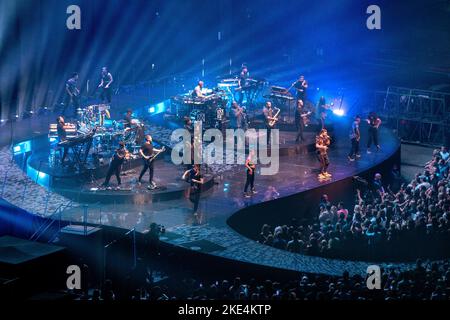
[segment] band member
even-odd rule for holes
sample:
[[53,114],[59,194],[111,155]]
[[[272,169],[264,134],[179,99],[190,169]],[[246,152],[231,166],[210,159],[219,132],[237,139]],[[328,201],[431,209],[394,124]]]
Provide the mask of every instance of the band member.
[[73,111],[72,116],[76,117],[80,102],[79,101],[79,96],[80,92],[78,88],[77,87],[79,77],[78,73],[73,73],[71,77],[71,78],[66,81],[65,90],[65,97],[63,114],[65,114],[67,107],[71,106],[72,104]]
[[361,119],[360,116],[356,116],[353,123],[352,124],[350,135],[351,143],[351,150],[348,156],[349,161],[355,161],[355,159],[360,157],[359,149],[360,147],[360,131],[359,127]]
[[244,94],[246,94],[247,79],[249,78],[249,73],[248,69],[246,65],[242,65],[242,67],[238,80],[238,87],[237,89],[239,93],[239,105],[242,105],[244,98]]
[[379,135],[378,135],[380,124],[381,126],[381,119],[377,116],[375,112],[371,112],[369,115],[368,119],[366,120],[369,126],[368,131],[369,137],[368,135],[367,152],[369,155],[371,152],[370,150],[372,143],[376,146],[376,150],[378,151],[380,150],[379,139]]
[[108,70],[107,67],[103,67],[101,73],[101,81],[98,87],[98,88],[102,88],[101,95],[101,99],[102,103],[108,102],[106,103],[110,104],[111,103],[112,91],[111,85],[113,82],[113,78],[111,74]]
[[153,162],[154,158],[154,152],[162,152],[162,149],[158,149],[153,147],[152,138],[150,135],[145,135],[145,143],[140,147],[139,153],[142,157],[144,165],[139,176],[138,181],[139,185],[141,182],[141,180],[148,169],[149,171],[149,184],[148,189],[155,189],[157,186],[153,180],[154,172],[154,166]]
[[325,127],[325,123],[328,111],[329,110],[328,107],[326,103],[325,97],[321,96],[318,103],[318,107],[317,110],[319,115],[319,119],[321,124],[321,129],[324,129]]
[[131,129],[132,125],[132,115],[133,111],[130,109],[128,109],[124,118],[124,129],[127,130]]
[[194,127],[192,121],[193,120],[189,117],[188,116],[184,117],[184,129],[188,131],[190,134],[192,139],[193,139],[194,131]]
[[111,160],[107,174],[105,180],[103,184],[102,183],[103,187],[109,188],[110,177],[111,178],[113,174],[115,175],[117,180],[118,186],[117,188],[120,189],[121,182],[120,173],[121,173],[122,165],[128,153],[127,149],[125,147],[125,143],[121,141],[120,143],[119,141],[119,148],[116,149],[114,154]]
[[199,164],[195,164],[191,169],[184,172],[182,179],[190,183],[190,192],[189,197],[190,201],[194,204],[193,211],[194,215],[197,215],[197,211],[198,209],[201,192],[201,187],[204,183],[204,179],[201,173],[200,166]]
[[199,81],[197,86],[195,87],[193,92],[192,94],[194,98],[201,98],[205,97],[205,96],[202,91],[204,84],[204,82],[203,81]]
[[[62,115],[57,118],[57,133],[59,141],[60,142],[66,141],[67,139],[67,133],[65,127],[65,121]],[[63,148],[61,159],[61,163],[64,164],[65,159],[67,155],[68,148],[65,145]]]
[[297,100],[301,100],[305,102],[306,96],[306,91],[308,87],[308,84],[303,75],[300,76],[300,77],[293,85],[296,91],[296,94]]
[[303,134],[305,125],[304,117],[307,117],[308,114],[305,111],[303,107],[304,105],[303,100],[298,100],[297,103],[297,107],[295,113],[295,123],[297,130],[296,144],[300,141],[303,142],[305,141]]
[[232,109],[235,121],[235,128],[239,129],[243,127],[243,123],[244,111],[235,100],[232,104]]
[[267,101],[263,110],[263,115],[264,115],[267,132],[267,145],[271,144],[271,131],[275,126],[278,119],[275,115],[274,109],[272,107],[272,103],[269,101]]
[[[257,192],[254,187],[254,183],[256,172],[256,163],[254,160],[255,155],[255,151],[251,149],[245,163],[246,171],[246,181],[244,189],[244,197],[249,198],[252,194],[256,194]],[[249,186],[250,188],[250,193],[247,193]]]
[[328,150],[331,140],[328,134],[326,129],[322,129],[319,135],[316,136],[316,150],[320,164],[320,170],[319,179],[328,179],[332,176],[327,171],[329,164]]

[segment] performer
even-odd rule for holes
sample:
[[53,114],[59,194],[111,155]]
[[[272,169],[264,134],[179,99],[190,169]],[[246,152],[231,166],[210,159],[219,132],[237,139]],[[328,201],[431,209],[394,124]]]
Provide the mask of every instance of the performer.
[[194,215],[197,215],[197,211],[198,209],[201,192],[201,187],[204,183],[204,179],[201,173],[200,166],[199,164],[195,164],[192,168],[192,169],[185,171],[182,177],[183,180],[185,180],[190,183],[190,192],[189,196],[190,200],[194,205],[193,210]]
[[204,82],[203,81],[199,81],[197,86],[195,87],[193,92],[192,93],[193,97],[196,98],[201,98],[205,97],[205,96],[202,91],[204,84]]
[[295,89],[296,90],[296,94],[297,100],[301,100],[304,102],[305,102],[306,96],[306,91],[308,87],[308,84],[303,75],[301,75],[297,81],[292,84],[294,85],[292,85]]
[[316,136],[316,150],[320,164],[320,174],[318,175],[319,179],[327,179],[331,178],[331,174],[329,174],[327,170],[329,165],[328,149],[331,141],[326,129],[322,129],[319,135]]
[[72,115],[73,115],[75,119],[77,115],[77,110],[79,107],[79,96],[80,92],[78,88],[77,87],[79,77],[78,73],[73,73],[71,77],[66,82],[65,89],[64,111],[62,112],[64,115],[68,106],[72,105],[73,111]]
[[154,172],[154,167],[153,160],[155,159],[154,152],[161,152],[165,149],[158,149],[153,147],[152,138],[150,135],[145,135],[145,143],[140,147],[139,153],[142,157],[144,166],[140,174],[138,179],[138,183],[141,184],[141,180],[148,169],[149,171],[149,184],[148,189],[155,189],[157,186],[153,180]]
[[349,161],[355,161],[356,158],[360,158],[359,148],[360,142],[360,128],[359,130],[360,120],[361,120],[359,115],[357,115],[354,120],[352,124],[351,133],[350,132],[351,146],[351,150],[348,156]]
[[[59,141],[60,142],[66,141],[67,139],[67,133],[65,127],[65,121],[62,115],[57,118],[57,133]],[[61,163],[64,164],[65,159],[67,155],[68,148],[65,146],[64,145],[61,159]]]
[[243,127],[243,123],[244,113],[243,108],[239,106],[239,105],[235,100],[232,104],[232,109],[235,120],[235,128],[239,129]]
[[[244,98],[244,94],[247,94],[246,90],[247,82],[248,77],[249,79],[249,72],[247,67],[244,63],[242,66],[241,72],[238,79],[238,88],[235,89],[239,92],[239,105],[242,105]],[[248,99],[249,96],[247,95],[247,102],[249,102]]]
[[372,143],[376,146],[376,150],[379,151],[380,149],[378,131],[379,133],[379,128],[381,124],[381,119],[377,116],[375,112],[371,112],[369,115],[368,119],[366,120],[369,126],[368,130],[368,134],[367,153],[370,154],[371,152],[370,150]]
[[126,131],[131,129],[132,125],[132,115],[133,111],[130,109],[128,109],[126,115],[125,115],[123,123],[124,123],[124,128]]
[[101,97],[100,95],[101,99],[102,103],[108,102],[106,103],[110,104],[111,103],[112,91],[111,85],[113,82],[113,78],[111,74],[108,70],[107,67],[103,67],[101,73],[101,81],[98,87],[98,88],[102,88]]
[[321,124],[321,129],[324,129],[325,127],[325,123],[329,109],[326,103],[325,97],[323,96],[321,96],[318,103],[318,107],[317,109],[319,117]]
[[275,126],[278,120],[277,115],[278,112],[275,113],[273,108],[272,107],[272,103],[269,101],[267,101],[263,110],[263,115],[264,115],[267,132],[267,145],[271,144],[271,131]]
[[113,174],[115,175],[118,183],[118,185],[117,189],[120,189],[121,181],[120,175],[122,167],[122,165],[124,161],[128,155],[128,151],[125,147],[125,143],[121,141],[120,143],[119,141],[119,148],[116,149],[114,154],[111,160],[107,174],[104,182],[102,186],[109,189],[109,185],[110,179]]
[[[256,164],[253,159],[254,159],[255,155],[255,151],[251,149],[245,163],[246,171],[246,181],[244,189],[244,197],[249,198],[252,194],[256,194],[257,192],[254,187],[254,183],[256,172]],[[250,187],[250,193],[247,193],[248,187]]]
[[303,109],[304,104],[303,100],[298,100],[297,103],[297,107],[295,113],[295,122],[297,130],[297,132],[296,143],[305,141],[303,134],[306,121],[306,117],[310,114],[306,112],[305,113],[304,107]]

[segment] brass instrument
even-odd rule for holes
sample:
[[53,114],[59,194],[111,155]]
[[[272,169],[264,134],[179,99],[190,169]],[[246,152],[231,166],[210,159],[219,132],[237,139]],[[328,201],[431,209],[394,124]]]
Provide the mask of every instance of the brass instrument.
[[273,108],[277,110],[274,116],[272,116],[273,120],[269,121],[269,123],[268,123],[271,128],[273,128],[278,121],[279,120],[278,117],[281,111],[281,109],[277,108]]

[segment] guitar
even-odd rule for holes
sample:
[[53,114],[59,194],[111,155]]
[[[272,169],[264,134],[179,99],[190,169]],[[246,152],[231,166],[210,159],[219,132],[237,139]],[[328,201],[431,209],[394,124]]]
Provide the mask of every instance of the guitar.
[[277,111],[273,117],[272,116],[273,120],[270,120],[268,124],[270,128],[273,128],[278,121],[279,120],[278,117],[281,111],[279,108],[274,108],[278,110]]
[[301,114],[301,117],[303,121],[303,123],[306,127],[310,122],[309,116],[312,114],[312,111],[308,111],[310,112],[307,112],[303,114]]
[[166,151],[166,148],[163,146],[159,151],[148,157],[145,157],[146,162],[150,164],[153,161],[162,153]]

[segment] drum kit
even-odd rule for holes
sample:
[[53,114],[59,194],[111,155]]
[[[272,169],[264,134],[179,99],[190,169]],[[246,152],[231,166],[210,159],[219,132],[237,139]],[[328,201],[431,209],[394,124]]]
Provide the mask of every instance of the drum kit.
[[134,150],[144,139],[144,124],[138,119],[132,119],[130,124],[128,126],[126,120],[112,121],[110,119],[110,106],[106,104],[101,104],[97,105],[91,105],[84,108],[79,108],[77,112],[78,116],[78,133],[86,133],[91,131],[96,127],[96,132],[94,136],[94,149],[98,152],[114,150],[120,140],[121,141],[125,142],[128,150]]

